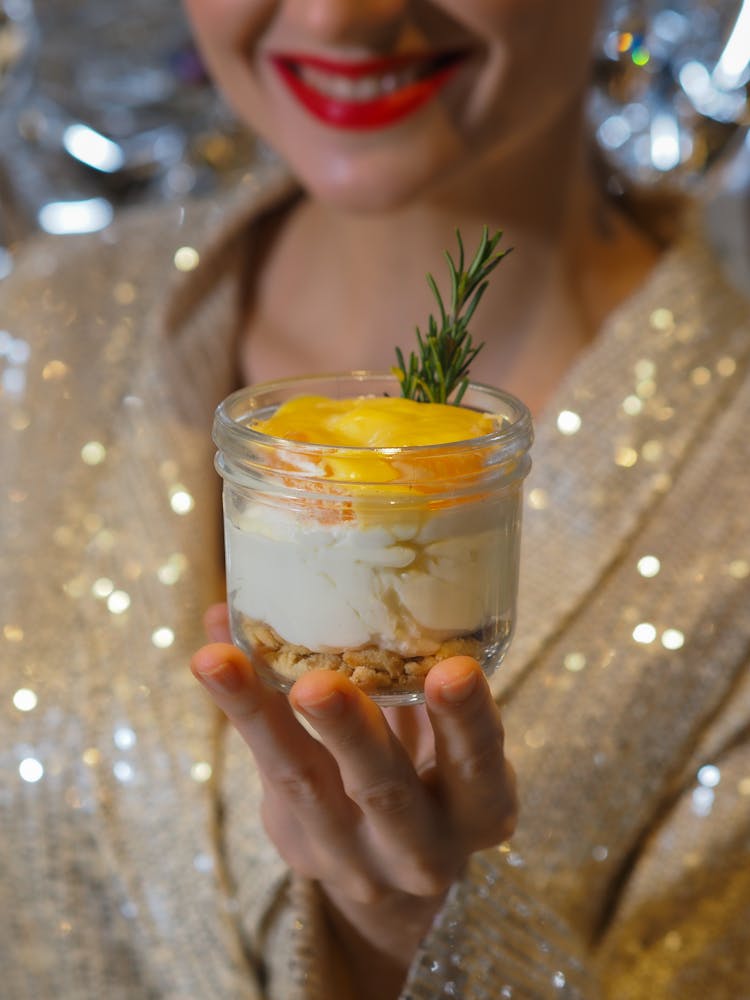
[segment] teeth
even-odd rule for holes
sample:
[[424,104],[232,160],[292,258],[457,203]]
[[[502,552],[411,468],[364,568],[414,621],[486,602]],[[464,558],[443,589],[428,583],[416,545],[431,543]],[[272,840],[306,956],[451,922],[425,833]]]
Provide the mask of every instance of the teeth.
[[342,101],[357,102],[363,103],[391,93],[418,80],[418,71],[413,68],[407,68],[398,72],[367,76],[355,79],[338,75],[308,66],[299,66],[299,76],[306,85],[326,96],[335,98]]

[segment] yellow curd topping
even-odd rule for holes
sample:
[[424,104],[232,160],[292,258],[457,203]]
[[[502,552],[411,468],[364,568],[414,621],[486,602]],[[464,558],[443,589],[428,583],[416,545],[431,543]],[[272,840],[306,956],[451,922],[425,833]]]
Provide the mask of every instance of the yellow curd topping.
[[[474,439],[492,433],[499,425],[490,415],[458,406],[420,402],[399,397],[361,397],[336,400],[320,396],[307,395],[294,398],[282,404],[270,418],[253,423],[253,429],[284,440],[331,447],[320,459],[319,468],[324,477],[340,482],[377,484],[402,480],[415,486],[422,492],[431,493],[442,482],[478,472],[483,464],[482,449],[473,449],[456,453],[405,456],[397,451],[390,455],[365,451],[361,453],[336,451],[343,448],[380,449],[398,449],[417,446],[435,446]],[[293,448],[277,456],[280,465],[293,469],[309,464],[309,455],[297,461]]]
[[282,404],[269,419],[255,423],[253,428],[266,434],[288,440],[341,447],[398,448],[402,447],[434,445],[467,440],[491,433],[497,426],[491,415],[448,404],[418,402],[398,397],[364,397],[336,400],[320,396],[307,395],[294,398]]

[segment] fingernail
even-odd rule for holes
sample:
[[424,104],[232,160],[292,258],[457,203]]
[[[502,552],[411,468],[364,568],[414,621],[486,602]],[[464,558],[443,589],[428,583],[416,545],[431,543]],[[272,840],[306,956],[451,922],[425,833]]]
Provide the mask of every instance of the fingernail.
[[242,688],[244,681],[241,673],[236,664],[227,661],[208,667],[202,667],[193,663],[193,672],[197,679],[209,689],[226,693],[236,693]]
[[441,685],[440,690],[440,695],[443,700],[449,703],[458,704],[467,700],[476,688],[477,680],[477,676],[476,672],[472,671],[464,675],[456,678]]
[[317,719],[329,719],[339,715],[343,708],[344,704],[344,699],[339,691],[330,691],[318,700],[310,702],[299,703],[298,707],[305,714]]

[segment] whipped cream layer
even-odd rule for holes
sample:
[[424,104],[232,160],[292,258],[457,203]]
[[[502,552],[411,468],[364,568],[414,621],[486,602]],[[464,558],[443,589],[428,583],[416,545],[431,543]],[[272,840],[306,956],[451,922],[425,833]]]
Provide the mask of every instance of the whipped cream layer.
[[244,499],[227,504],[226,517],[228,588],[233,609],[273,628],[284,641],[322,652],[337,652],[371,645],[409,657],[430,655],[446,639],[472,634],[501,619],[511,618],[515,595],[518,499],[508,493],[442,508],[389,511],[386,505],[377,521],[371,519],[323,523],[298,511]]

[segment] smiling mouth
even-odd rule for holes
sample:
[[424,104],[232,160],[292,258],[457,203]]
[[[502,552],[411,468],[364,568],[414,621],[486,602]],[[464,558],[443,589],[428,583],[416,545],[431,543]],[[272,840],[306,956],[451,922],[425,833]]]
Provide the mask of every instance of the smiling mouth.
[[408,54],[387,58],[353,61],[337,60],[294,54],[271,54],[270,61],[294,97],[318,120],[336,128],[363,129],[385,127],[418,110],[440,91],[467,57],[466,51],[451,51],[432,55]]

